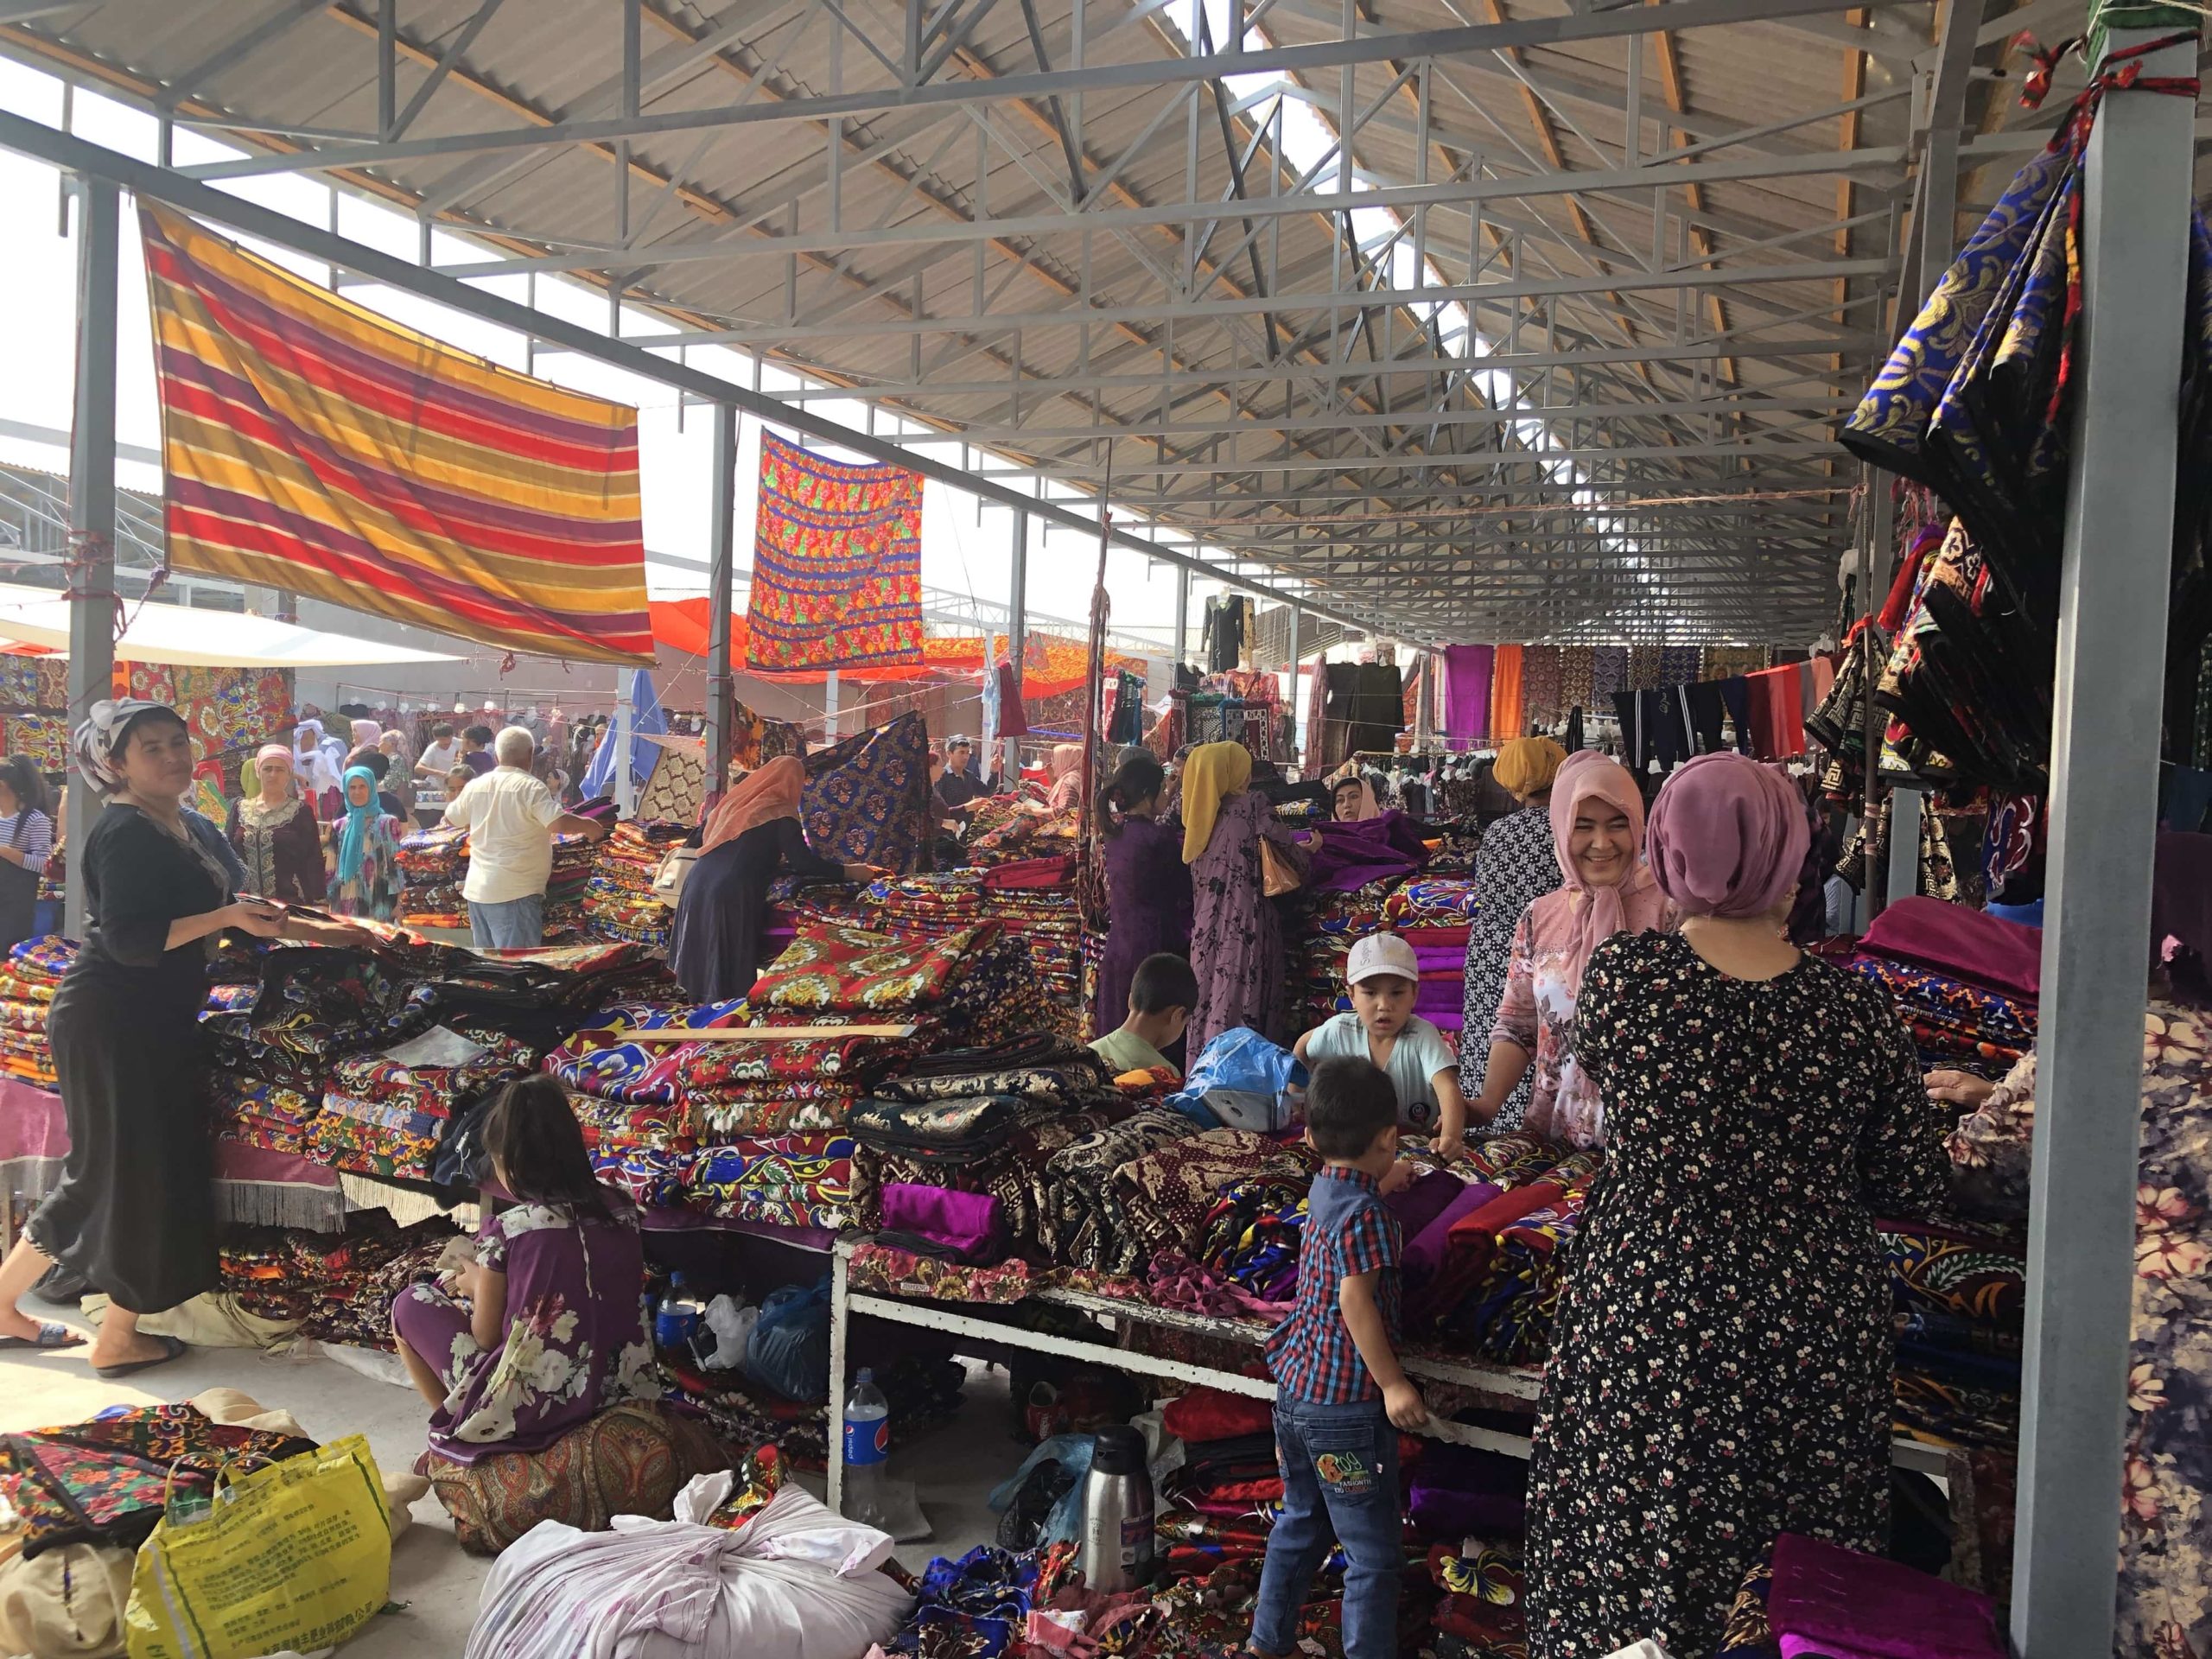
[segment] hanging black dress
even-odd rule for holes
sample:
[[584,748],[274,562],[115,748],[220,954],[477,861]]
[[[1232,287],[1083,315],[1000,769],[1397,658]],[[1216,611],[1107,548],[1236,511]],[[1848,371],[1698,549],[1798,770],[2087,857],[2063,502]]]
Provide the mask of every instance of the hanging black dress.
[[207,993],[207,941],[165,949],[170,923],[223,907],[230,897],[207,860],[131,805],[105,807],[82,844],[89,912],[84,942],[52,1003],[48,1028],[71,1141],[60,1183],[30,1217],[28,1231],[38,1249],[110,1295],[118,1306],[143,1314],[171,1307],[218,1283],[213,1147],[203,1090],[207,1058],[198,1018]]
[[770,882],[784,868],[807,880],[842,880],[844,867],[812,851],[798,817],[784,817],[757,825],[698,856],[685,880],[670,936],[669,964],[687,995],[703,1003],[747,996],[759,975],[760,944]]

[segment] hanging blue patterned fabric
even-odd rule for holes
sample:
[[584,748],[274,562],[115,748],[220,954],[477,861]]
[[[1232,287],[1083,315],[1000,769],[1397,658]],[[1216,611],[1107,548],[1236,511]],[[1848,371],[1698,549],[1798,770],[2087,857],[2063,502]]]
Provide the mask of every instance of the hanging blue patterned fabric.
[[809,845],[825,858],[873,864],[899,874],[928,868],[932,831],[926,725],[920,713],[908,713],[880,728],[852,736],[806,758],[802,817]]

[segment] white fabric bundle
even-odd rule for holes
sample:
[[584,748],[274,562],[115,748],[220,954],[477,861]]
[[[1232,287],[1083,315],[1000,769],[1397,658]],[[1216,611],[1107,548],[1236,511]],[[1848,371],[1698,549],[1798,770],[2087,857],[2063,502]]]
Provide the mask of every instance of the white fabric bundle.
[[912,1598],[876,1569],[891,1554],[894,1540],[880,1531],[845,1522],[802,1489],[787,1485],[737,1532],[702,1524],[731,1491],[734,1477],[726,1471],[693,1479],[676,1499],[671,1522],[620,1516],[608,1533],[588,1534],[554,1522],[543,1522],[499,1557],[486,1585],[466,1659],[853,1659],[893,1634],[912,1609]]

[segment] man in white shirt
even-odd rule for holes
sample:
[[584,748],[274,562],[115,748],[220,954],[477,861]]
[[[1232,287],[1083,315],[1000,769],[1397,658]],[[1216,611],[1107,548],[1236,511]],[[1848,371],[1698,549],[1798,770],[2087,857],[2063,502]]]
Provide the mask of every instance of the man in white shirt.
[[469,830],[469,866],[462,893],[469,907],[474,943],[478,948],[530,949],[543,943],[544,893],[551,872],[553,836],[557,833],[580,833],[595,842],[607,834],[605,825],[566,813],[545,784],[532,774],[535,740],[526,728],[512,726],[499,732],[494,743],[497,767],[473,780],[445,807],[445,822]]
[[414,769],[417,776],[441,784],[459,758],[459,748],[451,723],[440,722],[433,726],[431,732],[432,742],[423,751]]

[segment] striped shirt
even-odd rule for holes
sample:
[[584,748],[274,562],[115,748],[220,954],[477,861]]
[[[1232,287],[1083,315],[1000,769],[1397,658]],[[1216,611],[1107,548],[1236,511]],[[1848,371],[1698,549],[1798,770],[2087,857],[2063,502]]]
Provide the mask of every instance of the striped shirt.
[[0,818],[0,845],[16,848],[22,854],[22,868],[35,875],[43,871],[53,849],[54,825],[48,814],[33,809]]
[[1338,1299],[1344,1278],[1376,1273],[1376,1300],[1393,1345],[1398,1338],[1402,1230],[1398,1221],[1382,1202],[1377,1180],[1351,1166],[1326,1166],[1317,1175],[1309,1196],[1307,1218],[1302,1235],[1297,1293],[1292,1313],[1280,1323],[1266,1344],[1268,1362],[1282,1398],[1313,1404],[1350,1404],[1381,1398],[1377,1389],[1342,1318]]

